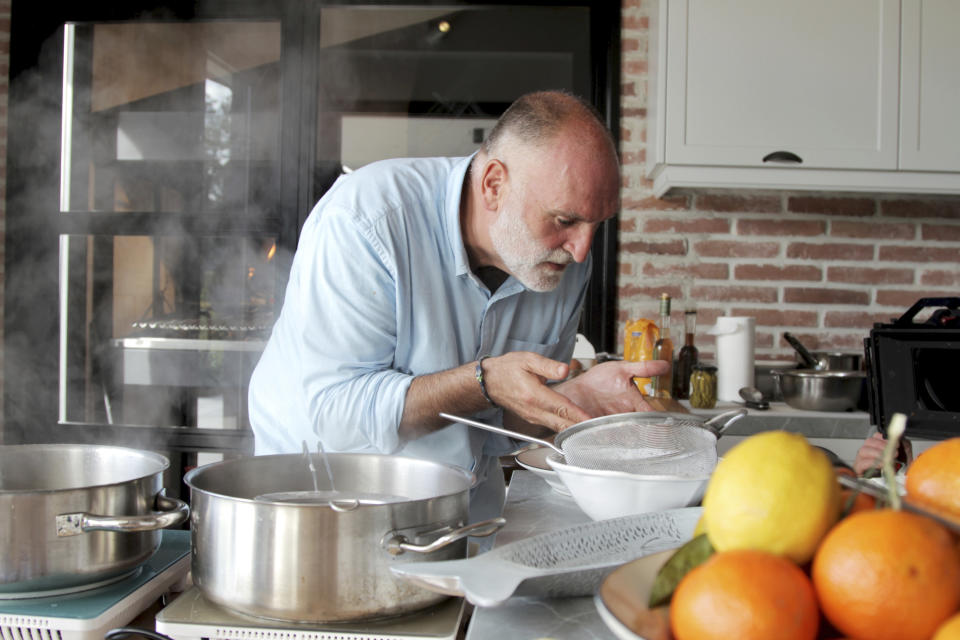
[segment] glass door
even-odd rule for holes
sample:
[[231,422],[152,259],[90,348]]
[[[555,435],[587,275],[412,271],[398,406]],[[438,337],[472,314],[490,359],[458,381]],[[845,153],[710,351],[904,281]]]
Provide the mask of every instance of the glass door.
[[[299,229],[313,205],[339,175],[383,157],[472,154],[509,102],[528,90],[564,88],[591,99],[617,132],[619,6],[598,2],[468,2],[208,0],[157,5],[141,0],[131,3],[92,2],[58,9],[21,2],[13,7],[5,279],[3,442],[93,441],[171,451],[253,451],[246,416],[246,383],[279,308]],[[594,281],[584,318],[585,331],[600,349],[613,306],[615,223],[596,234]]]
[[246,430],[246,383],[272,324],[278,279],[277,266],[281,81],[281,24],[279,20],[213,20],[193,22],[66,23],[63,29],[63,94],[60,187],[60,252],[59,423]]
[[[363,3],[331,3],[316,7],[317,36],[304,39],[313,43],[315,99],[307,101],[316,114],[304,113],[304,126],[315,126],[310,195],[311,205],[340,175],[381,158],[418,156],[464,156],[475,152],[501,113],[520,95],[536,90],[565,89],[592,102],[605,117],[613,132],[618,133],[619,11],[618,3],[566,2],[412,4],[375,2]],[[616,221],[607,221],[596,234],[593,249],[595,267],[580,328],[600,351],[615,347]],[[301,207],[300,224],[311,207]]]

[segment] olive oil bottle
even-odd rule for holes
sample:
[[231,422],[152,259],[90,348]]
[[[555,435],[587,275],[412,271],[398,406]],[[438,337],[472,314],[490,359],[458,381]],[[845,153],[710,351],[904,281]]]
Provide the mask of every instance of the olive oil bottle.
[[670,319],[671,297],[666,293],[662,293],[660,303],[659,336],[654,347],[653,359],[665,361],[670,364],[670,369],[665,373],[655,377],[653,381],[653,397],[666,398],[671,398],[672,383],[674,346],[670,333]]

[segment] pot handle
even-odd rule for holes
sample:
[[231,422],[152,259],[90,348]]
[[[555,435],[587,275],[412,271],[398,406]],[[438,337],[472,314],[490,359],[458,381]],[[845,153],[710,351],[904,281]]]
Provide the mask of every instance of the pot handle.
[[407,551],[417,553],[430,553],[469,536],[484,537],[494,534],[506,524],[506,519],[501,516],[459,528],[448,533],[425,545],[418,545],[408,542],[406,537],[400,531],[392,531],[386,534],[381,540],[381,546],[392,555],[400,555]]
[[189,514],[189,506],[183,501],[160,494],[154,499],[157,511],[148,514],[131,516],[104,516],[80,512],[58,515],[56,519],[57,537],[73,536],[92,531],[136,532],[162,529],[177,525],[185,521]]
[[733,424],[748,414],[747,410],[742,408],[718,414],[703,423],[703,426],[712,432],[719,439],[724,432]]

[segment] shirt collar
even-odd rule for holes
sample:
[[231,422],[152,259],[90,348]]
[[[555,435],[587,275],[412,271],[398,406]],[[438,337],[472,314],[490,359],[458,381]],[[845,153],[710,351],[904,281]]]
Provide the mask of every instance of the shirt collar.
[[[444,218],[446,222],[449,245],[455,257],[455,276],[460,277],[465,276],[476,282],[477,286],[486,289],[477,276],[471,271],[461,229],[460,209],[461,201],[465,194],[464,179],[467,171],[476,153],[464,158],[455,164],[447,180],[444,207]],[[522,292],[526,289],[514,276],[508,274],[507,278],[494,294],[493,299],[498,299]]]
[[455,267],[457,276],[465,275],[470,273],[468,256],[464,245],[461,227],[460,213],[461,201],[465,194],[464,179],[467,171],[476,153],[462,159],[455,164],[447,179],[444,207],[444,217],[446,224],[449,245],[455,256]]

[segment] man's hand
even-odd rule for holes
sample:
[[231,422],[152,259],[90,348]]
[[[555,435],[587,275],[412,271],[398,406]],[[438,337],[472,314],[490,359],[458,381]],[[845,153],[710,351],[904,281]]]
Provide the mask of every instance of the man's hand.
[[494,401],[526,422],[545,426],[555,431],[560,431],[572,425],[595,417],[616,413],[652,410],[633,382],[632,377],[648,377],[666,372],[670,366],[662,361],[634,362],[609,362],[596,365],[583,374],[551,387],[544,384],[549,380],[564,379],[569,371],[568,365],[530,352],[514,352],[484,360],[485,379],[488,391]]
[[[857,452],[853,465],[853,468],[857,475],[862,475],[872,468],[881,466],[882,458],[887,441],[881,433],[875,433],[866,439]],[[907,459],[898,461],[902,464],[908,464],[913,459],[912,450],[912,445],[908,439],[902,437],[901,442]]]
[[643,397],[633,381],[634,377],[649,378],[669,371],[669,364],[664,361],[631,362],[627,361],[609,361],[592,367],[582,374],[554,387],[554,390],[568,398],[589,414],[590,418],[613,414],[654,410]]
[[[482,366],[487,393],[492,401],[505,410],[504,427],[542,437],[543,426],[555,432],[591,418],[614,413],[652,410],[632,381],[633,377],[648,377],[666,372],[669,366],[664,362],[610,362],[597,365],[580,375],[553,386],[547,386],[548,381],[565,379],[569,372],[569,365],[531,352],[513,352],[484,359]],[[475,361],[450,370],[415,377],[408,390],[399,429],[402,439],[414,439],[447,425],[447,421],[439,417],[440,412],[471,414],[489,406],[483,397],[474,378]]]
[[[527,423],[545,426],[554,431],[558,431],[588,419],[592,416],[567,397],[553,390],[545,382],[565,378],[570,370],[568,365],[531,352],[512,352],[499,356],[485,359],[483,365],[484,377],[488,392],[494,402]],[[520,428],[517,424],[512,427]]]

